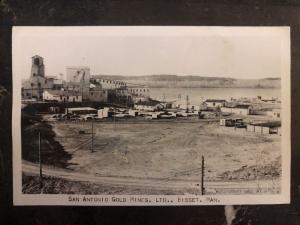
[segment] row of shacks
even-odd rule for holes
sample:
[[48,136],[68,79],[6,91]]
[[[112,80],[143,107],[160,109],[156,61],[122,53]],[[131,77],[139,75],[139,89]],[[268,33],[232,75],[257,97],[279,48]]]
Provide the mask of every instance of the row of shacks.
[[243,119],[239,118],[232,119],[226,118],[228,119],[220,119],[220,124],[221,126],[239,128],[245,128],[247,132],[250,132],[264,134],[276,134],[281,135],[281,121],[272,121],[258,122],[244,123]]
[[246,130],[250,132],[265,134],[276,134],[281,135],[281,122],[279,121],[270,121],[266,122],[259,122],[247,124]]

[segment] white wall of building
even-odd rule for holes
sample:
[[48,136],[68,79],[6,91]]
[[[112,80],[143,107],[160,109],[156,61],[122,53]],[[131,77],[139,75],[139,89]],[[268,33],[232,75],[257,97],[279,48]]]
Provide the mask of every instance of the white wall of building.
[[103,109],[98,110],[98,118],[107,118],[109,115],[109,108],[106,107]]
[[62,91],[61,90],[61,94],[52,94],[52,93],[48,91],[44,91],[43,94],[43,100],[45,101],[49,101],[66,102],[82,102],[82,96],[80,95],[69,95]]
[[66,70],[66,74],[67,82],[77,83],[81,83],[83,80],[85,84],[90,82],[90,68],[88,67],[67,67]]
[[209,107],[211,108],[216,107],[223,107],[225,103],[223,102],[205,102],[208,108]]
[[221,107],[221,112],[230,113],[241,115],[249,115],[249,109],[247,108],[237,108],[225,107]]

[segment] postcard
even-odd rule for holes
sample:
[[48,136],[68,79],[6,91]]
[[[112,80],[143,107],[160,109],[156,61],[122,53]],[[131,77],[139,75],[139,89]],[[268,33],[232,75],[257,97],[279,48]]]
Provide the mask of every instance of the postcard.
[[64,27],[21,27],[13,27],[12,41],[13,79],[13,197],[15,205],[45,205],[112,206],[225,205],[252,204],[281,204],[290,202],[290,160],[291,155],[290,138],[290,27],[244,27],[150,26]]

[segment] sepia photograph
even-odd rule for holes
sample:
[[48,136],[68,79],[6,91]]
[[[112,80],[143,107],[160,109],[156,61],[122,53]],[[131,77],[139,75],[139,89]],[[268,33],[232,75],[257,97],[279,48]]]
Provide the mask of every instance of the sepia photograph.
[[14,204],[19,205],[205,205],[244,204],[281,204],[290,202],[290,27],[136,27],[109,27],[14,27],[12,47],[13,77],[13,160]]

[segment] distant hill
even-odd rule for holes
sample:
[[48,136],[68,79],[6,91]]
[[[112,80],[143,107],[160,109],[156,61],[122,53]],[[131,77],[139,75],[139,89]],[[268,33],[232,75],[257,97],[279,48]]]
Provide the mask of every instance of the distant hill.
[[243,88],[280,88],[280,78],[275,78],[253,79],[240,79],[221,77],[216,77],[194,76],[187,76],[167,75],[164,74],[160,75],[133,76],[109,75],[93,75],[93,77],[98,78],[106,79],[117,80],[123,81],[128,83],[146,85],[153,88],[158,87],[174,87],[195,88],[199,87],[214,88],[228,88],[232,87]]

